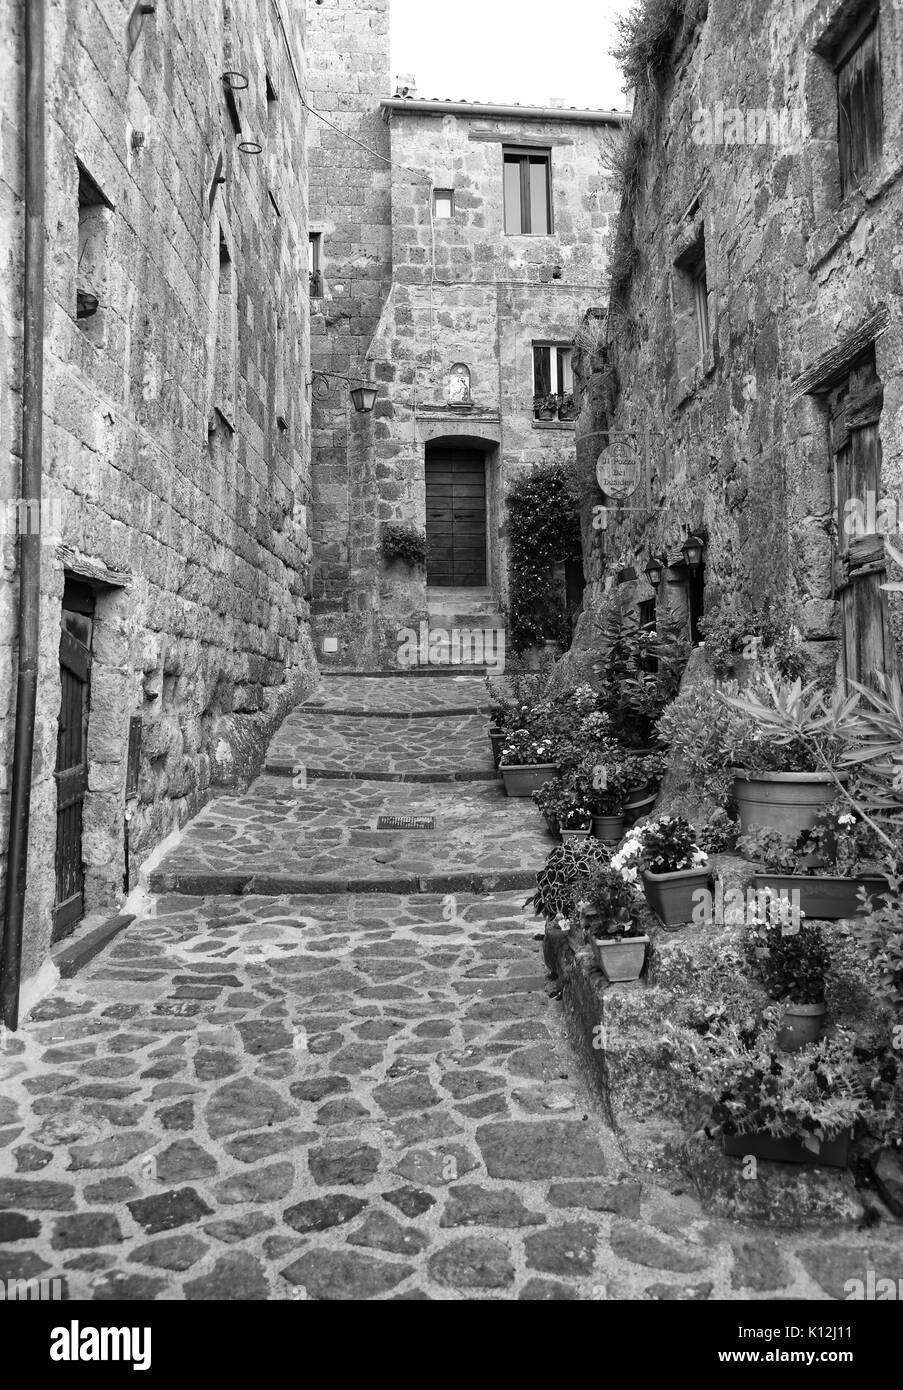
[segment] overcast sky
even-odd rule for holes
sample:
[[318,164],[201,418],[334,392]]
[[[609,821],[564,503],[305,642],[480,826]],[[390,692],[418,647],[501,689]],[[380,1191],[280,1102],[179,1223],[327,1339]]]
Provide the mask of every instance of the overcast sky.
[[633,0],[523,0],[391,0],[392,54],[392,83],[400,72],[414,74],[419,96],[545,105],[550,98],[564,98],[566,105],[603,109],[625,109],[621,75],[607,53],[616,41],[615,17],[633,7]]

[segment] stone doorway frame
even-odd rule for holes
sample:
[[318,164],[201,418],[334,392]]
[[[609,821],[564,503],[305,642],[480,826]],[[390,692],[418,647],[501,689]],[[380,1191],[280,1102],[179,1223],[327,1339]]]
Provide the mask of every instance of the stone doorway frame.
[[466,418],[451,418],[450,414],[424,413],[416,417],[418,453],[420,462],[422,486],[419,503],[418,526],[425,531],[425,467],[427,447],[473,449],[481,451],[485,456],[486,484],[487,587],[494,602],[503,597],[503,501],[501,485],[501,421],[497,414],[467,414]]

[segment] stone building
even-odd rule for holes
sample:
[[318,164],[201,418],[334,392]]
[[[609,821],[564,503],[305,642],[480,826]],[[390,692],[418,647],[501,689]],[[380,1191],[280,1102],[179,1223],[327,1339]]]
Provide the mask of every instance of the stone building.
[[[87,914],[114,912],[139,863],[219,786],[248,774],[278,719],[312,683],[315,666],[308,628],[306,507],[309,500],[309,322],[306,280],[297,271],[307,255],[303,6],[234,0],[225,5],[128,6],[116,0],[87,0],[78,6],[46,5],[43,125],[46,139],[42,510],[39,661],[28,884],[22,966],[23,1002],[43,986],[49,945]],[[0,14],[3,143],[0,152],[0,220],[5,251],[0,277],[0,472],[7,523],[2,538],[0,709],[4,778],[0,832],[6,841],[16,666],[16,519],[37,526],[36,502],[19,496],[24,295],[22,204],[25,149],[39,137],[25,119],[23,2]]]
[[[903,448],[903,11],[889,0],[807,0],[798,6],[689,0],[674,7],[671,51],[638,95],[622,159],[624,186],[607,324],[596,323],[594,351],[583,356],[587,393],[577,432],[587,478],[587,579],[596,609],[613,595],[696,621],[724,602],[749,611],[768,597],[786,603],[807,645],[811,668],[862,679],[892,667],[903,636],[903,618],[886,591],[885,531],[899,531]],[[600,452],[637,484],[629,497],[600,496],[588,482]],[[688,569],[681,549],[690,532],[705,542],[704,571]],[[664,581],[656,593],[643,572],[650,556],[664,560]],[[577,644],[592,640],[588,615]]]
[[[386,0],[317,9],[308,35],[314,83],[313,104],[341,129],[311,130],[311,227],[314,234],[312,346],[314,368],[343,374],[313,390],[314,537],[313,608],[320,661],[350,668],[392,667],[399,653],[398,631],[425,622],[445,629],[458,617],[477,628],[503,625],[499,608],[507,594],[504,493],[520,469],[573,455],[574,420],[536,418],[534,397],[572,394],[571,342],[582,311],[601,299],[613,212],[611,152],[625,117],[617,113],[417,99],[412,78],[401,81],[397,97],[386,98]],[[426,570],[382,563],[380,533],[386,523],[407,523],[427,535]],[[373,415],[356,414],[348,403],[348,386],[365,377],[380,387]],[[336,50],[354,54],[361,92],[350,91]]]

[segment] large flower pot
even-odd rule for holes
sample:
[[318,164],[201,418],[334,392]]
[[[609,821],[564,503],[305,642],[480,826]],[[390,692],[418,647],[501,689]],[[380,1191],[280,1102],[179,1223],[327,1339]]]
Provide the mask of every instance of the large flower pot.
[[794,1052],[818,1041],[826,1012],[826,1004],[799,1004],[791,1002],[785,1006],[782,1025],[777,1037],[777,1045],[783,1052]]
[[889,892],[889,881],[881,875],[848,878],[819,875],[796,875],[767,872],[754,874],[754,885],[757,893],[767,888],[776,894],[789,898],[791,906],[797,905],[806,918],[821,920],[836,920],[855,917],[868,910],[859,903],[859,888],[864,887],[872,906],[880,905],[881,895]]
[[588,839],[590,835],[589,827],[580,829],[564,828],[559,828],[559,834],[563,844],[572,843]]
[[850,1130],[844,1130],[832,1139],[822,1142],[817,1153],[804,1146],[803,1141],[793,1138],[777,1138],[766,1131],[757,1131],[741,1135],[723,1136],[723,1153],[742,1158],[749,1155],[761,1160],[796,1163],[814,1166],[847,1167],[849,1159]]
[[618,844],[623,836],[624,815],[593,815],[592,820],[592,833],[595,838],[606,843]]
[[526,798],[556,776],[557,769],[555,764],[522,765],[507,764],[501,763],[499,768],[505,787],[506,794],[510,797]]
[[626,982],[638,979],[644,966],[646,949],[650,938],[644,935],[620,940],[610,940],[591,938],[593,953],[597,963],[610,982]]
[[783,834],[796,836],[812,828],[817,818],[837,797],[837,783],[829,772],[764,772],[750,773],[736,769],[732,793],[738,804],[741,834],[747,833],[756,825],[773,829]]
[[692,920],[694,910],[700,899],[694,900],[694,894],[709,887],[710,870],[706,865],[698,868],[667,873],[654,873],[648,870],[643,871],[643,883],[647,903],[658,916],[664,926],[674,930]]
[[630,826],[642,817],[651,813],[654,807],[658,794],[658,786],[654,783],[648,783],[643,787],[630,790],[626,796],[623,809],[625,825]]

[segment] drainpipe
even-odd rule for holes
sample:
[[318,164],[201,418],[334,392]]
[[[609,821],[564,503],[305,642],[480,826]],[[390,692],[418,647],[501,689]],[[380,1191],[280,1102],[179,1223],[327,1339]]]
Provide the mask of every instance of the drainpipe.
[[[18,1023],[23,929],[39,647],[41,527],[35,533],[28,521],[30,513],[28,505],[17,507],[17,515],[26,519],[19,527],[18,664],[3,937],[0,952],[0,1016],[5,1027],[16,1030]],[[23,0],[25,41],[24,209],[25,213],[21,500],[36,499],[40,508],[42,496],[43,336],[44,332],[44,114],[45,92],[44,49],[44,0]]]

